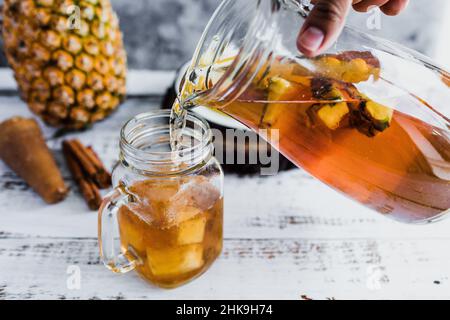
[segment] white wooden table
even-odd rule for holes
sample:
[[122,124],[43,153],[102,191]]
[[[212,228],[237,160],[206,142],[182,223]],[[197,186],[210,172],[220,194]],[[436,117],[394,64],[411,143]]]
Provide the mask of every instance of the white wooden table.
[[[117,275],[111,273],[100,263],[97,242],[97,213],[89,212],[67,171],[59,150],[61,139],[51,139],[54,130],[45,128],[49,146],[54,150],[58,161],[64,169],[64,175],[72,190],[67,200],[59,205],[48,206],[5,166],[0,162],[0,299],[237,299],[241,298],[270,299],[301,299],[303,295],[317,299],[333,298],[337,299],[450,298],[450,220],[427,226],[409,226],[391,221],[354,203],[313,179],[300,169],[265,178],[227,175],[225,185],[225,244],[222,256],[204,276],[186,286],[172,290],[163,290],[151,287],[139,279],[135,274]],[[110,119],[97,125],[93,130],[72,135],[89,144],[93,144],[109,167],[115,163],[118,152],[118,130],[129,117],[159,107],[159,97],[173,79],[173,73],[131,72],[130,91],[134,94],[155,94],[155,98],[132,98]],[[30,115],[25,105],[15,95],[0,98],[0,121],[15,115]],[[1,88],[15,89],[14,83],[8,72],[0,71]],[[79,287],[71,281],[79,272],[81,281]]]

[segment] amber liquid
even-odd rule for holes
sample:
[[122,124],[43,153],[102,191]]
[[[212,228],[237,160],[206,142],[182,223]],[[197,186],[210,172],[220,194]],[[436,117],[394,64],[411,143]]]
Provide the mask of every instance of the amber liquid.
[[263,120],[266,107],[264,103],[245,103],[237,101],[221,110],[258,132],[261,129],[279,130],[279,139],[278,144],[280,152],[297,165],[303,168],[320,180],[365,205],[379,212],[405,222],[421,222],[439,215],[450,208],[450,143],[448,133],[419,120],[399,112],[395,112],[390,127],[374,137],[370,137],[349,126],[332,130],[319,123],[313,123],[308,112],[311,104],[277,104],[271,107],[280,108],[279,117],[268,126]]
[[202,177],[194,177],[168,181],[158,181],[152,180],[140,182],[132,186],[129,191],[138,201],[127,207],[122,207],[119,212],[119,225],[122,249],[130,258],[138,260],[136,270],[145,279],[154,285],[166,288],[173,288],[181,285],[197,277],[207,270],[219,255],[222,249],[223,230],[223,201],[219,192]]
[[[373,129],[374,125],[362,116],[369,125],[349,120],[349,115],[343,116],[341,121],[327,125],[317,117],[318,111],[324,107],[334,111],[335,101],[324,101],[313,94],[314,90],[307,84],[312,75],[281,64],[273,74],[299,89],[279,94],[274,102],[270,84],[273,80],[267,71],[267,79],[256,79],[237,100],[224,106],[210,101],[200,101],[201,104],[219,109],[259,133],[263,129],[268,129],[269,133],[266,138],[276,146],[283,155],[321,181],[366,206],[400,221],[421,223],[440,216],[450,208],[450,131],[432,125],[420,119],[389,108],[391,117],[390,123],[379,130]],[[357,90],[354,86],[345,81],[363,81],[368,73],[376,74],[379,67],[370,56],[367,61],[377,67],[370,67],[360,59],[340,64],[340,69],[335,69],[330,65],[339,63],[336,59],[325,58],[323,65],[329,74],[335,77],[344,76],[335,84],[344,87],[342,100],[357,109],[360,101],[354,101],[351,91]],[[406,95],[398,101],[403,107],[432,111],[426,103],[410,95]],[[277,129],[279,137],[277,141],[271,141],[272,131]],[[444,119],[444,127],[449,128],[448,119]],[[350,87],[348,93],[345,87],[348,83]],[[351,53],[343,58],[355,55]]]

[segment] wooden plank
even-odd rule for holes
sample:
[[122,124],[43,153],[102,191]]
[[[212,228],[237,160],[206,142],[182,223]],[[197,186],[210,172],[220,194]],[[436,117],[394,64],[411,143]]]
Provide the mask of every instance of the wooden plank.
[[[304,294],[317,299],[333,298],[338,299],[383,299],[404,298],[413,299],[450,298],[450,281],[447,270],[450,266],[450,252],[441,249],[449,246],[450,240],[419,239],[414,241],[367,239],[352,240],[332,239],[325,240],[287,239],[229,239],[225,241],[225,249],[220,259],[205,275],[188,285],[177,289],[168,291],[154,288],[148,285],[134,274],[116,275],[105,269],[99,260],[96,239],[9,238],[0,240],[0,299],[210,299],[240,298],[257,299],[299,299]],[[69,268],[74,266],[80,268],[80,290],[68,290]]]

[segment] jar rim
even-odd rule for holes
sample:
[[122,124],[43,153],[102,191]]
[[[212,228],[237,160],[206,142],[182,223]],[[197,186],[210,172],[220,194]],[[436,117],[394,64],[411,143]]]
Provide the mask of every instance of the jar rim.
[[[192,145],[181,149],[177,151],[171,150],[162,151],[158,150],[151,150],[152,142],[148,143],[144,146],[136,145],[135,139],[149,138],[155,136],[154,143],[159,143],[170,142],[170,128],[171,110],[159,110],[140,114],[127,121],[123,126],[120,133],[120,140],[121,158],[134,167],[144,171],[149,171],[163,173],[176,171],[177,166],[182,163],[188,164],[188,169],[196,166],[207,158],[212,156],[213,148],[212,133],[209,124],[202,118],[192,113],[188,112],[186,117],[186,121],[192,124],[193,128],[182,133],[187,135],[192,134],[198,143]],[[166,172],[160,170],[164,165],[168,167]],[[152,121],[159,122],[158,126],[152,126]],[[166,122],[160,122],[166,119]]]

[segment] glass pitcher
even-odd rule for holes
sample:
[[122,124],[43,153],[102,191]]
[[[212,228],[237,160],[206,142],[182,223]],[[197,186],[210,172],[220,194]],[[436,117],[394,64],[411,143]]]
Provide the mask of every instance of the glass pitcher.
[[173,109],[172,130],[176,133],[182,127],[185,110],[201,105],[224,112],[257,132],[268,132],[264,137],[279,148],[281,153],[324,183],[382,214],[403,222],[420,223],[435,221],[450,211],[450,105],[449,74],[432,63],[427,57],[394,43],[346,27],[335,45],[325,54],[312,58],[303,57],[296,47],[297,35],[308,13],[308,8],[295,0],[227,0],[222,2],[209,23],[196,50],[183,87]]

